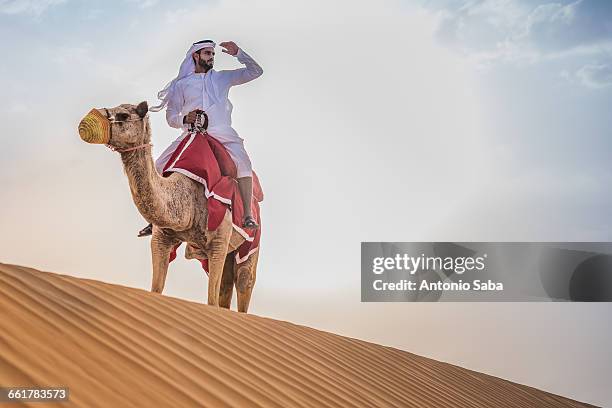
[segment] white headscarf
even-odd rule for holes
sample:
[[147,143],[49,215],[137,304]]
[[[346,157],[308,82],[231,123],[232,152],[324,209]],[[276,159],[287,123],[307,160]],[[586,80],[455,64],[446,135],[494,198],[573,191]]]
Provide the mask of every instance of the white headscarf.
[[181,63],[177,77],[170,81],[157,95],[161,102],[160,104],[149,108],[149,111],[158,112],[166,107],[171,96],[174,91],[176,83],[181,79],[187,76],[195,71],[195,64],[193,60],[192,54],[204,48],[208,48],[209,47],[214,48],[216,44],[211,40],[203,40],[193,44],[187,52],[183,62]]

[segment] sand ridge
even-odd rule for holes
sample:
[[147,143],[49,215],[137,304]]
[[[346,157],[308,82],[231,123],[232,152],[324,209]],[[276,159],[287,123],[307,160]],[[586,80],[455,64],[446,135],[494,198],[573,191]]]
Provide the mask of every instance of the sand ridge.
[[[0,264],[0,386],[69,386],[70,401],[56,406],[69,407],[435,407],[582,407],[592,406],[526,386],[398,350],[289,323],[212,307],[131,288],[45,272],[19,266]],[[31,402],[20,406],[42,407],[51,405]]]

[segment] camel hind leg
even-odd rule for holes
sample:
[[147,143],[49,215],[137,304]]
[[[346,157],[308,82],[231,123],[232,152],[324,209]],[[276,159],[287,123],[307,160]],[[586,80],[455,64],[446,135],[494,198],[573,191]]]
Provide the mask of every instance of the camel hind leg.
[[231,305],[232,295],[233,297],[234,277],[234,252],[227,254],[226,257],[221,280],[221,286],[219,296],[219,306],[225,308],[229,309]]
[[205,247],[208,257],[209,276],[208,289],[208,305],[213,306],[219,306],[219,302],[223,271],[228,251],[228,247],[233,229],[231,215],[227,210],[223,220],[216,230],[210,233],[210,240],[208,244],[202,243],[201,247]]
[[258,249],[255,253],[251,254],[245,262],[237,264],[234,257],[234,283],[237,291],[238,311],[240,312],[247,313],[249,306],[256,278],[256,273],[259,251]]

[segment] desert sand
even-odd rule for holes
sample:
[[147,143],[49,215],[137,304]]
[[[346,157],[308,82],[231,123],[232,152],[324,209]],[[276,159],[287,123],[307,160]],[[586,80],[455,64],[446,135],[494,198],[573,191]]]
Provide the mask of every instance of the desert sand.
[[[450,407],[579,407],[591,406],[533,388],[391,348],[284,322],[212,307],[131,288],[35,270],[30,268],[0,264],[0,386],[68,386],[71,400],[55,406],[72,407]],[[30,402],[18,406],[45,407],[51,404]]]

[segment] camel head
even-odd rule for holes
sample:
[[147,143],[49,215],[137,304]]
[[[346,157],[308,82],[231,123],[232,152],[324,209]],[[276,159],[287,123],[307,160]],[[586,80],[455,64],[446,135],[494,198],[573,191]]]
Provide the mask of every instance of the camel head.
[[137,105],[123,104],[113,108],[92,109],[81,121],[78,128],[81,139],[87,143],[98,144],[105,144],[117,149],[126,149],[148,143],[150,142],[150,128],[149,117],[147,116],[148,108],[148,103],[145,101]]

